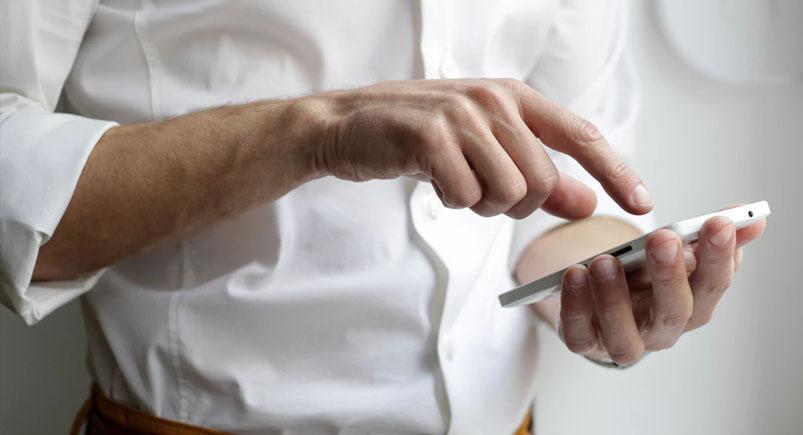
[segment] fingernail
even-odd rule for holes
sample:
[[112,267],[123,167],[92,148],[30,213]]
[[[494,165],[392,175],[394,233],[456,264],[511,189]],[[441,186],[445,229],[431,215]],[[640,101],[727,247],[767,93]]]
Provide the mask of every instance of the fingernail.
[[709,237],[709,241],[716,246],[721,247],[725,247],[730,241],[732,237],[733,231],[733,226],[729,224],[724,228],[719,231],[713,235]]
[[586,283],[586,273],[584,269],[579,266],[571,267],[567,272],[567,281],[570,286],[575,287],[583,287]]
[[659,263],[672,263],[676,259],[678,250],[678,242],[675,240],[668,240],[655,248],[651,253],[652,257]]
[[653,205],[653,201],[651,195],[643,184],[639,184],[633,191],[632,196],[632,203],[640,207],[650,207]]
[[601,281],[605,281],[610,280],[615,278],[616,274],[616,266],[614,260],[610,258],[602,258],[592,263],[591,272],[595,279]]

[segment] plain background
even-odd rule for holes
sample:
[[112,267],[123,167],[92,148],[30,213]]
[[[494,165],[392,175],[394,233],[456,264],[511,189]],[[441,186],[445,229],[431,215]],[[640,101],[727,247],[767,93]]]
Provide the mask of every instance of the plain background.
[[803,301],[801,263],[803,256],[803,198],[801,176],[803,165],[803,80],[792,86],[749,86],[718,83],[691,70],[674,54],[661,33],[650,2],[631,0],[631,46],[643,87],[642,110],[637,133],[639,153],[635,165],[656,198],[656,217],[661,225],[735,203],[768,200],[773,210],[766,235],[745,250],[745,262],[709,325],[682,337],[673,349],[650,355],[632,369],[621,372],[598,367],[570,354],[553,335],[543,330],[536,417],[538,435],[614,434],[619,435],[794,435],[803,433]]
[[[639,154],[635,164],[656,197],[658,223],[667,223],[735,203],[769,199],[774,211],[766,236],[745,252],[745,263],[710,326],[683,337],[672,350],[651,355],[634,368],[621,372],[599,368],[569,353],[550,333],[543,331],[536,416],[538,435],[619,434],[794,435],[803,429],[803,329],[800,260],[803,256],[803,232],[799,229],[803,213],[800,174],[803,168],[803,82],[790,86],[741,86],[718,83],[690,70],[672,53],[659,31],[648,1],[633,0],[631,42],[643,86],[643,109],[639,124]],[[35,327],[27,327],[7,310],[0,308],[0,435],[67,433],[72,417],[86,396],[89,381],[84,364],[86,343],[78,303],[70,303]]]

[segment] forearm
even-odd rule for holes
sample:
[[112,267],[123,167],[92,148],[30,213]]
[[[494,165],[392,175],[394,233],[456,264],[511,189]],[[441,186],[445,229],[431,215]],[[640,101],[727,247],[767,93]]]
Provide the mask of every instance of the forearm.
[[297,100],[263,102],[208,110],[163,121],[119,126],[109,130],[95,147],[84,168],[71,201],[51,239],[41,247],[33,276],[34,281],[69,279],[109,265],[158,243],[177,240],[221,220],[261,203],[277,199],[300,184],[317,176],[313,164],[312,149],[319,138],[312,126],[317,120],[314,106]]
[[[520,283],[532,281],[554,271],[559,270],[598,253],[639,236],[640,232],[637,228],[621,220],[610,217],[593,217],[588,219],[571,223],[557,228],[532,241],[523,252],[515,268],[515,278]],[[547,323],[555,329],[557,326],[560,309],[560,298],[549,298],[530,307]]]

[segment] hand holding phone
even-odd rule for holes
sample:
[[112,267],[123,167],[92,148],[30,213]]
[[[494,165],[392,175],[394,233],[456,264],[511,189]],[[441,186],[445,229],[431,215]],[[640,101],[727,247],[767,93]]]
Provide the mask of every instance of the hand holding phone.
[[[696,242],[704,222],[716,216],[722,216],[728,218],[735,224],[737,229],[745,227],[769,216],[771,212],[767,201],[763,201],[755,203],[720,211],[674,223],[662,228],[671,230],[678,234],[685,244]],[[544,299],[560,291],[561,280],[568,268],[564,268],[535,281],[528,283],[504,293],[499,296],[499,301],[503,307],[511,307],[534,303]],[[599,253],[579,263],[589,267],[592,260],[600,255],[607,254],[618,258],[627,273],[642,266],[645,259],[645,251],[647,240],[655,231],[608,250]]]
[[[705,215],[673,224],[599,254],[589,259],[503,294],[499,300],[506,306],[522,305],[543,299],[552,294],[560,293],[560,300],[548,301],[537,306],[538,313],[554,327],[570,351],[601,362],[629,365],[637,361],[645,351],[661,350],[671,347],[683,333],[707,324],[716,306],[733,278],[734,268],[739,262],[741,246],[759,237],[764,229],[763,218],[769,214],[769,206],[765,201]],[[683,246],[690,243],[694,262],[687,264]]]
[[[550,324],[554,325],[560,337],[571,351],[601,362],[629,365],[639,360],[644,352],[670,348],[682,334],[708,323],[717,304],[732,280],[735,266],[740,262],[741,246],[759,238],[765,227],[762,219],[770,213],[767,202],[760,202],[690,219],[662,228],[567,268],[503,294],[499,300],[506,306],[516,306],[541,300],[558,292],[561,299],[538,304],[538,311]],[[683,246],[690,243],[695,263],[686,264]]]

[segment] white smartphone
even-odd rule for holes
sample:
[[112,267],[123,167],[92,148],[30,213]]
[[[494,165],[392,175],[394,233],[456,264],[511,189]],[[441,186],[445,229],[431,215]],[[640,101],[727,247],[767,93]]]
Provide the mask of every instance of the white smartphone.
[[[682,221],[663,227],[673,231],[679,235],[685,244],[691,243],[697,240],[699,232],[706,221],[714,216],[723,216],[729,218],[735,225],[737,229],[747,226],[770,215],[770,208],[768,202],[763,201],[713,213]],[[537,280],[523,285],[499,295],[499,301],[503,307],[511,307],[534,303],[542,300],[560,291],[561,282],[566,269],[562,269]],[[602,252],[579,263],[587,266],[599,255],[608,254],[618,258],[626,271],[632,271],[642,266],[645,259],[645,250],[648,234],[606,251]]]

